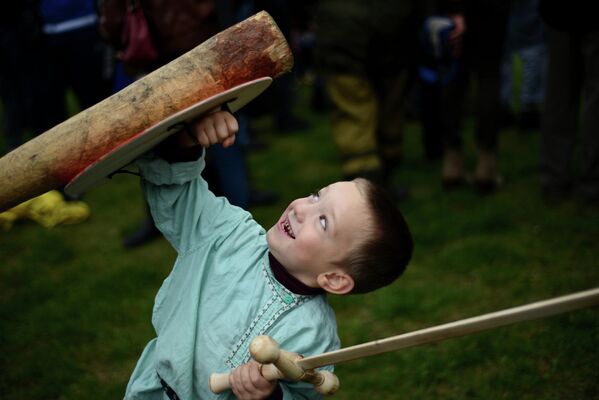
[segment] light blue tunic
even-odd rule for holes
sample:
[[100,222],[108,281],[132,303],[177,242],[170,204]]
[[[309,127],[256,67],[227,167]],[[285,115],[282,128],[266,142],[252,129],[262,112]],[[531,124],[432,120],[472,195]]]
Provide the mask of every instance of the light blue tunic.
[[[156,297],[152,318],[157,337],[147,344],[127,386],[126,399],[165,399],[158,376],[170,385],[181,399],[235,398],[230,391],[217,396],[209,390],[208,381],[211,373],[228,371],[250,360],[249,345],[254,336],[266,334],[274,338],[283,349],[308,356],[339,348],[335,316],[324,295],[306,296],[291,293],[274,278],[269,265],[266,231],[243,209],[230,205],[225,198],[214,196],[208,189],[207,182],[200,176],[205,164],[202,156],[198,161],[170,164],[159,158],[146,156],[136,161],[143,178],[142,186],[157,226],[179,254],[172,271],[163,283]],[[285,398],[320,398],[309,384],[280,381]]]

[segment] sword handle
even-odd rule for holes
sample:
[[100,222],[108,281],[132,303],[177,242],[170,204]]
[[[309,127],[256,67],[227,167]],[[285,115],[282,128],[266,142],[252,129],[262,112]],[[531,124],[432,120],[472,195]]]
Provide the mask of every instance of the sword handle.
[[[281,379],[288,379],[294,381],[305,381],[313,384],[317,392],[325,395],[329,395],[335,393],[339,386],[339,380],[334,374],[328,371],[317,371],[313,370],[305,371],[295,363],[303,357],[297,354],[285,351],[280,349],[277,342],[273,339],[267,336],[259,336],[254,339],[250,345],[250,352],[253,358],[258,362],[262,364],[261,369],[262,376],[269,381]],[[230,389],[229,378],[230,373],[215,374],[210,375],[209,385],[211,390],[215,393],[220,393],[226,390]]]

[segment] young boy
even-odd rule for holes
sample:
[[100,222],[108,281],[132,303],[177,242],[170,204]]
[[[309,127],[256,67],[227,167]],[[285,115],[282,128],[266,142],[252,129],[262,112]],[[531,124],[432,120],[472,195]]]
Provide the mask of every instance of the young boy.
[[302,382],[268,382],[260,375],[259,366],[249,355],[249,344],[254,337],[265,334],[274,338],[283,349],[308,356],[340,348],[334,313],[326,301],[325,293],[342,294],[367,292],[391,283],[402,273],[411,256],[413,243],[407,225],[391,200],[377,187],[363,179],[334,183],[307,197],[294,200],[283,213],[278,222],[267,232],[253,220],[249,213],[213,195],[200,175],[204,166],[203,148],[218,143],[228,146],[234,142],[238,123],[228,112],[216,112],[200,119],[190,130],[172,136],[151,154],[136,161],[143,179],[142,186],[156,224],[179,254],[173,269],[156,296],[152,319],[157,336],[146,346],[128,384],[125,399],[204,399],[218,397],[209,391],[208,382],[211,373],[233,370],[230,379],[232,390],[218,398],[320,398],[311,386]]

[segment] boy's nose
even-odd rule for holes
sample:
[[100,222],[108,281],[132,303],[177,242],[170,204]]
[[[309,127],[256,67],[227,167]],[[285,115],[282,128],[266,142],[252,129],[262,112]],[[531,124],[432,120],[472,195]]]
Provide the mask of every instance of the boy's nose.
[[302,223],[308,214],[310,208],[310,204],[302,202],[299,202],[294,209],[295,214],[298,222]]

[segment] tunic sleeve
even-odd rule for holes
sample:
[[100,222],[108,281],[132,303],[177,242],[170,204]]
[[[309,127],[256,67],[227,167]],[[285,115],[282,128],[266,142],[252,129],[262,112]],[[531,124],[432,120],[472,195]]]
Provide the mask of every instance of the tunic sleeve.
[[171,164],[160,158],[151,155],[147,155],[135,161],[142,177],[142,188],[150,209],[152,216],[157,227],[178,253],[183,253],[190,250],[208,236],[213,237],[218,234],[226,236],[228,223],[238,220],[244,211],[230,204],[223,197],[217,197],[209,191],[207,182],[202,178],[201,174],[205,166],[204,153],[198,160]]

